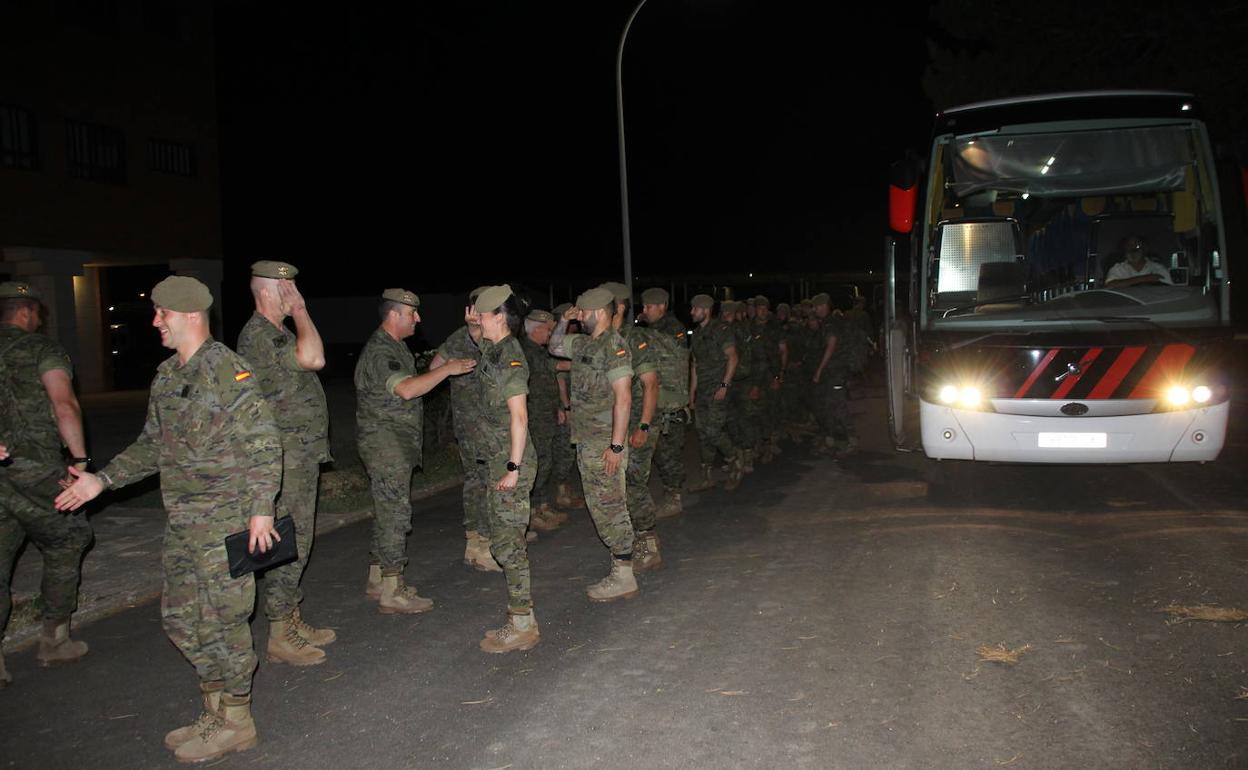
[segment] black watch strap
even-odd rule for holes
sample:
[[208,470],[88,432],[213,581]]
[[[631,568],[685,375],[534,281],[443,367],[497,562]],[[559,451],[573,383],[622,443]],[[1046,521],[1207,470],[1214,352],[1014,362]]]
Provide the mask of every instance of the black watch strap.
[[619,454],[624,451],[624,444],[610,444],[609,447],[612,452]]
[[513,472],[519,470],[522,464],[515,463],[509,460],[506,464],[506,468],[509,472]]

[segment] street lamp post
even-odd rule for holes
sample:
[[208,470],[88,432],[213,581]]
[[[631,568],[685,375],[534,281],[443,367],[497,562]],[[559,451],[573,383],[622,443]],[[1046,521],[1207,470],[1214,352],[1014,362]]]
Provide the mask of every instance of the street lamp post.
[[627,179],[627,172],[622,85],[622,65],[625,43],[633,21],[647,0],[640,0],[629,16],[622,33],[617,51],[616,70],[616,86],[621,198],[622,235],[625,282],[629,292],[628,315],[627,320],[631,323],[633,312],[633,279],[631,253],[631,241],[629,217],[629,203]]

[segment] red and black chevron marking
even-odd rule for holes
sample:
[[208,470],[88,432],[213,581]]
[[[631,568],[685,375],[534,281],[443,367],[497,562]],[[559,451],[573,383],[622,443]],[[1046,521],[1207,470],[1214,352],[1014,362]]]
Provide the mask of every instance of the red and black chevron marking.
[[[1012,398],[1080,400],[1147,398],[1156,397],[1162,389],[1172,382],[1181,381],[1184,370],[1196,350],[1189,344],[1170,344],[1162,346],[1130,346],[1119,348],[1053,348],[1043,351],[1043,355],[1014,393]],[[1068,364],[1076,364],[1080,373],[1057,378],[1070,370]]]

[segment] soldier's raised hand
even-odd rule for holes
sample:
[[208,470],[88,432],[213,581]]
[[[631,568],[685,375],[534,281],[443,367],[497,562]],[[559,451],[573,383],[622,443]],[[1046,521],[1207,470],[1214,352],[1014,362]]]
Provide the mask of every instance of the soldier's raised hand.
[[278,295],[282,302],[286,307],[288,312],[293,313],[305,310],[306,306],[305,301],[301,294],[298,290],[293,280],[280,280],[278,283]]
[[9,452],[6,445],[0,443],[0,461],[4,460],[9,458]]

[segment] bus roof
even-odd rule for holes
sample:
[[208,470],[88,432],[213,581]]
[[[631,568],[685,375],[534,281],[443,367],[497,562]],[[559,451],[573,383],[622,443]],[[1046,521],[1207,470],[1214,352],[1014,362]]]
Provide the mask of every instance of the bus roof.
[[999,99],[953,107],[936,113],[935,134],[977,132],[1016,124],[1043,123],[1058,120],[1088,120],[1122,118],[1169,118],[1198,119],[1200,106],[1193,95],[1181,92],[1134,90],[1115,90],[1059,93]]

